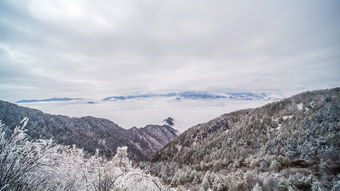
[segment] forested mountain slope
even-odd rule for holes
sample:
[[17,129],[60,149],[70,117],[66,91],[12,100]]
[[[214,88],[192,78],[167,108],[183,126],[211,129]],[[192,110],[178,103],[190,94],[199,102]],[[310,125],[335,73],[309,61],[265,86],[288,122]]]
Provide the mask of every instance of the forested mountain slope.
[[340,165],[340,88],[301,93],[292,97],[254,109],[247,109],[225,114],[206,123],[197,125],[187,130],[157,153],[153,160],[155,162],[151,170],[162,177],[164,181],[175,186],[181,185],[187,188],[195,188],[195,184],[205,188],[213,188],[213,190],[251,190],[256,183],[265,190],[311,190],[313,186],[327,190],[331,190],[333,184],[339,181]]
[[26,127],[27,131],[26,133],[32,138],[37,139],[37,138],[48,139],[52,138],[56,143],[60,143],[68,145],[75,145],[90,153],[94,153],[96,149],[99,149],[100,153],[109,157],[113,156],[117,148],[123,146],[128,146],[129,157],[135,160],[149,160],[155,153],[176,136],[177,131],[168,125],[149,125],[143,128],[124,129],[111,121],[106,119],[91,117],[90,116],[78,118],[73,118],[65,116],[47,114],[37,110],[19,106],[5,101],[0,101],[0,119],[5,124],[8,129],[14,128],[24,117],[28,117],[30,119]]

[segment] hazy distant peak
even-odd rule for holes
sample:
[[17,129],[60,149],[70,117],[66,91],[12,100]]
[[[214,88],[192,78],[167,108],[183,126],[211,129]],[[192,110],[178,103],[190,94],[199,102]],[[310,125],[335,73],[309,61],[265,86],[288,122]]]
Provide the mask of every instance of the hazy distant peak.
[[271,94],[263,92],[258,93],[252,92],[219,92],[193,91],[184,91],[180,92],[161,93],[149,94],[137,94],[133,95],[117,96],[112,96],[102,99],[102,101],[117,101],[121,100],[140,99],[151,98],[172,97],[178,99],[176,100],[186,99],[190,99],[194,100],[203,99],[205,100],[210,99],[220,99],[241,100],[276,100],[279,98],[278,96],[272,97]]
[[[227,91],[214,91],[210,92],[206,91],[184,91],[180,92],[158,93],[146,93],[130,95],[116,96],[111,96],[101,99],[101,101],[118,101],[131,100],[153,98],[173,98],[177,100],[181,100],[185,99],[190,100],[209,100],[218,99],[241,100],[263,100],[276,101],[283,98],[283,96],[262,92],[257,93],[255,92],[237,91],[233,92]],[[99,100],[95,101],[91,99],[78,98],[66,97],[52,97],[54,98],[34,99],[24,99],[16,101],[16,103],[30,103],[51,102],[55,102],[76,101],[80,101],[79,103],[93,104],[97,104]]]
[[67,101],[80,100],[84,98],[77,98],[61,97],[63,98],[57,97],[53,97],[55,98],[38,99],[25,99],[16,101],[16,103],[26,103],[41,102],[48,102],[63,101]]

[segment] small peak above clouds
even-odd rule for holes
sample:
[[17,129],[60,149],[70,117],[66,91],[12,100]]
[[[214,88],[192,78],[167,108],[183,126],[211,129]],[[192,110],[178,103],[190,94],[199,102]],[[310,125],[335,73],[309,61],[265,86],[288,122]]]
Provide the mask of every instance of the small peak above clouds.
[[165,119],[162,121],[166,123],[165,124],[170,126],[174,126],[175,122],[174,124],[174,119],[171,117],[169,117]]

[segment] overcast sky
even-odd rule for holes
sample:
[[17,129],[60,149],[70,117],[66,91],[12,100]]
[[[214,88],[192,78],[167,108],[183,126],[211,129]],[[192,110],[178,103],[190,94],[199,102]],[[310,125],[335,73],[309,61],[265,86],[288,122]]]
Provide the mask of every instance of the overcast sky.
[[195,90],[206,91],[213,89],[231,89],[251,91],[278,91],[289,94],[309,90],[340,86],[340,0],[289,0],[271,1],[183,0],[71,0],[1,0],[0,5],[0,99],[11,101],[22,99],[36,99],[54,97],[71,97],[102,98],[108,96]]

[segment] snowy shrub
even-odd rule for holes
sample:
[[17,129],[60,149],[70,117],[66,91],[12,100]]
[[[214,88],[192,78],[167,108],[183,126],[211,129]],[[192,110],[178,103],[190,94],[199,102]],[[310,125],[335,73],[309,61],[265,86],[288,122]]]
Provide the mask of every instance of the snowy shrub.
[[338,182],[335,182],[333,186],[331,191],[336,191],[340,190],[340,180],[336,181]]
[[202,182],[201,186],[206,190],[209,190],[207,189],[211,188],[211,184],[209,178],[210,180],[210,173],[211,172],[207,171],[204,176]]
[[283,188],[290,190],[309,190],[312,188],[313,180],[312,176],[308,176],[308,177],[298,173],[293,175],[292,175],[287,179],[282,179],[279,184],[280,187]]
[[281,170],[282,166],[281,165],[277,160],[273,160],[272,162],[271,160],[270,168],[276,171],[277,171]]
[[260,187],[258,183],[257,183],[252,190],[253,191],[263,191],[262,188],[263,187]]
[[319,182],[315,181],[314,183],[313,181],[312,187],[312,191],[327,191],[327,189],[322,186],[321,185]]
[[216,191],[221,191],[225,189],[226,187],[224,180],[224,177],[221,175],[213,173],[210,177],[211,178],[213,183],[212,184],[212,189]]

